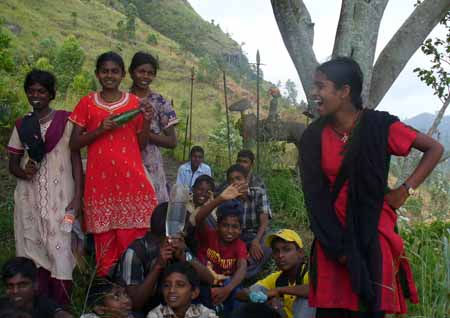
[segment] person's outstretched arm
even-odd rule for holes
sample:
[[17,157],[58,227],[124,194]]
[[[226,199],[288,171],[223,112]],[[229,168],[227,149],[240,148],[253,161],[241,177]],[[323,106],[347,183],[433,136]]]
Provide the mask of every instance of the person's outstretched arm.
[[240,196],[247,191],[248,186],[245,184],[231,184],[218,196],[201,207],[195,216],[195,224],[199,225],[204,221],[213,210],[221,204],[229,200],[235,199]]

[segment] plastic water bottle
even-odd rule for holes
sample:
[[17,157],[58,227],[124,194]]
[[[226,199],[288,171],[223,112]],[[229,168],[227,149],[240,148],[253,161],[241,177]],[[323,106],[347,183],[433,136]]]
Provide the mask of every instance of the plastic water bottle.
[[69,233],[73,230],[72,229],[75,219],[75,210],[73,209],[68,209],[70,210],[66,210],[66,214],[65,214],[60,227],[61,231],[68,233]]
[[176,236],[183,232],[184,227],[186,218],[186,206],[188,202],[189,198],[189,191],[187,187],[183,185],[179,184],[175,184],[170,192],[168,208],[166,220],[166,236],[171,237]]

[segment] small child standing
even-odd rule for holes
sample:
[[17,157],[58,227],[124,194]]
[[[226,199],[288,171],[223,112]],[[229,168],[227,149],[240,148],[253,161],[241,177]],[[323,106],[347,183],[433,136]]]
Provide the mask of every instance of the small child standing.
[[279,270],[256,283],[248,289],[243,289],[237,293],[236,298],[242,301],[250,301],[255,303],[268,302],[273,308],[279,310],[287,318],[310,318],[315,316],[315,311],[308,306],[307,299],[309,291],[309,284],[308,271],[303,248],[303,243],[300,237],[295,231],[287,229],[282,229],[275,233],[268,236],[266,240],[266,245],[272,247],[272,256]]
[[192,304],[192,301],[200,295],[199,286],[200,282],[196,272],[192,266],[185,262],[176,262],[178,263],[173,263],[167,267],[163,275],[162,284],[162,291],[164,300],[167,305],[160,305],[148,313],[147,318],[215,318],[217,317],[214,311],[200,304]]

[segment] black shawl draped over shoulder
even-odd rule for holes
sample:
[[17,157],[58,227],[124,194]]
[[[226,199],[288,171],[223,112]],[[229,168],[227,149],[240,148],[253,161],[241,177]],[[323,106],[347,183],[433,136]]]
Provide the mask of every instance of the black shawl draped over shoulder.
[[[336,260],[342,256],[346,256],[346,265],[349,271],[353,291],[358,294],[363,302],[373,310],[377,310],[380,304],[380,284],[382,280],[381,253],[377,232],[377,228],[387,186],[390,157],[388,150],[388,138],[390,125],[399,119],[385,112],[369,110],[364,110],[350,137],[345,149],[343,161],[335,183],[332,188],[321,167],[321,158],[328,154],[322,153],[321,142],[323,129],[327,123],[326,117],[319,119],[312,123],[303,134],[300,145],[300,157],[299,162],[306,205],[310,219],[310,225],[315,237],[320,243],[328,257]],[[349,184],[346,217],[345,227],[339,221],[334,207],[334,203],[342,186],[348,180]],[[314,284],[314,257],[312,259],[312,279]]]

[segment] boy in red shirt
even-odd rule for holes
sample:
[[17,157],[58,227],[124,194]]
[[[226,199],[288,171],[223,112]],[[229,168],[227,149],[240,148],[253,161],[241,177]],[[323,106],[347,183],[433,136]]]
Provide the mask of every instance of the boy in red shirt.
[[198,229],[199,246],[198,253],[198,257],[200,261],[211,269],[215,278],[215,286],[211,290],[212,303],[217,306],[223,305],[223,314],[231,313],[233,309],[234,294],[236,289],[245,277],[247,266],[247,259],[248,255],[245,243],[239,239],[241,232],[242,218],[242,206],[240,202],[236,200],[230,200],[219,206],[217,213],[217,218],[218,226],[217,230],[213,230],[205,226]]

